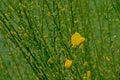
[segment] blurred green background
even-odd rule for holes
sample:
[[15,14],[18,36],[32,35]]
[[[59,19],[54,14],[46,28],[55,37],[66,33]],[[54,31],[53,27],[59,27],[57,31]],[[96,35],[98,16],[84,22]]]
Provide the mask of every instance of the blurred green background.
[[[0,80],[115,80],[119,80],[120,66],[120,36],[119,38],[120,32],[120,0],[0,0]],[[71,37],[75,32],[79,32],[86,39],[83,45],[82,50],[78,45],[77,48],[72,48],[71,43]],[[72,66],[68,69],[64,68],[65,59],[67,58],[73,60]],[[86,78],[87,71],[91,72],[89,79]]]

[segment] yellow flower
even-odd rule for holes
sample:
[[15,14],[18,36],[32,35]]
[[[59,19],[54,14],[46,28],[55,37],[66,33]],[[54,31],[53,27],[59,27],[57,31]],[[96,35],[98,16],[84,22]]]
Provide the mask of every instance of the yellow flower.
[[91,71],[87,71],[86,76],[87,80],[90,80],[91,75]]
[[78,32],[76,32],[72,35],[71,39],[72,47],[76,47],[76,46],[85,41],[85,38],[81,36]]
[[66,59],[65,63],[65,67],[68,68],[72,65],[72,60]]
[[83,64],[84,67],[88,65],[88,62],[86,60]]

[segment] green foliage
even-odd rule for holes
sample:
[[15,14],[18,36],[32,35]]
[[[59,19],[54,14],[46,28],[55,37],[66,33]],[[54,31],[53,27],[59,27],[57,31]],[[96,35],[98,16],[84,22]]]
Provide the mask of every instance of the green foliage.
[[[2,34],[0,37],[0,80],[118,80],[118,74],[120,71],[120,42],[120,36],[119,38],[120,32],[120,6],[119,8],[120,1],[118,0],[61,0],[0,0],[0,30]],[[81,44],[75,48],[72,47],[71,41],[71,37],[75,32],[79,32],[85,39],[85,43]],[[65,68],[64,64],[66,59],[72,60],[72,64],[69,68]],[[87,78],[88,74],[90,77],[89,79]]]

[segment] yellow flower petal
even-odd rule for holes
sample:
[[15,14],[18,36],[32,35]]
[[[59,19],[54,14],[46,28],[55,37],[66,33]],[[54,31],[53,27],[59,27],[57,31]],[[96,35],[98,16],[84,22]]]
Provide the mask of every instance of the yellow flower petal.
[[76,46],[85,41],[85,38],[81,36],[78,32],[76,32],[72,35],[71,39],[72,47],[76,47]]
[[72,60],[66,59],[65,63],[65,67],[68,68],[72,65]]

